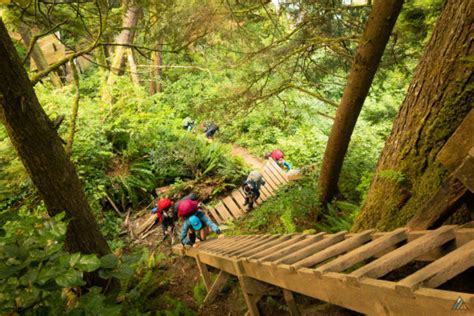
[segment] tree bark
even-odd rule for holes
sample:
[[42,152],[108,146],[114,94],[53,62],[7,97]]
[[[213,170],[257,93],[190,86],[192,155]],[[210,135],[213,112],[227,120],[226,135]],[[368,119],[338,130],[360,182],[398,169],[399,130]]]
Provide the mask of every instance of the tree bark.
[[112,88],[115,82],[117,75],[123,75],[125,68],[126,56],[127,45],[132,45],[135,31],[141,11],[141,7],[137,4],[135,0],[126,1],[124,0],[125,12],[122,23],[122,30],[115,40],[115,42],[122,45],[117,45],[111,64],[111,69],[107,79],[107,85],[103,92],[103,101],[110,104],[114,104],[114,99],[112,93]]
[[344,158],[358,117],[373,80],[387,43],[402,6],[404,0],[383,0],[375,3],[370,14],[365,30],[360,40],[360,44],[357,51],[343,95],[341,102],[336,112],[336,116],[331,131],[323,160],[319,182],[320,194],[320,200],[324,206],[331,201],[337,192],[337,185]]
[[[49,65],[40,47],[35,43],[31,48],[31,56],[38,70],[41,71],[47,69]],[[31,42],[31,30],[25,25],[21,25],[18,29],[18,31],[26,48],[29,49]],[[56,72],[52,72],[48,75],[53,85],[56,87],[62,87],[62,82],[60,78]]]
[[140,85],[140,79],[137,66],[135,59],[134,53],[132,49],[129,49],[127,52],[127,59],[130,70],[130,75],[133,83],[138,86]]
[[472,34],[474,34],[474,0],[448,0],[438,20],[426,49],[417,68],[406,97],[394,122],[391,134],[386,143],[379,160],[375,175],[370,186],[367,198],[353,228],[356,231],[372,228],[388,230],[405,225],[437,190],[448,174],[446,170],[436,158],[438,153],[455,130],[472,108],[472,100],[474,100],[473,66],[472,57],[474,53]]
[[152,62],[150,72],[150,87],[149,91],[150,95],[153,95],[162,91],[161,76],[161,72],[162,58],[160,50],[163,47],[160,43],[156,45],[156,51],[151,52],[151,56]]
[[66,237],[66,249],[71,252],[93,253],[101,256],[110,252],[109,246],[102,235],[94,218],[74,167],[65,152],[58,135],[44,111],[40,105],[26,72],[22,66],[12,42],[2,21],[0,20],[0,114],[3,118],[9,136],[39,193],[44,201],[49,214],[53,216],[64,211],[69,222]]
[[76,92],[74,100],[69,127],[69,132],[65,150],[67,156],[70,156],[72,154],[72,150],[73,142],[76,130],[76,125],[79,106],[80,96],[80,89],[79,76],[77,68],[73,61],[71,61],[70,64],[72,72],[75,85]]

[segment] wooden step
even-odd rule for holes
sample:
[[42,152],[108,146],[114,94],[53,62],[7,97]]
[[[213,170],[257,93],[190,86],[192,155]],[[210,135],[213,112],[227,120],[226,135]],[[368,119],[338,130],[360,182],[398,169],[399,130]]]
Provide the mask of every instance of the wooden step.
[[299,235],[293,236],[288,240],[272,247],[270,247],[259,253],[254,255],[248,256],[248,259],[257,259],[262,258],[266,256],[275,254],[277,251],[285,248],[288,246],[293,245],[297,242],[301,240],[305,239],[306,236],[301,234],[297,234]]
[[353,281],[362,277],[377,278],[381,277],[394,270],[408,263],[420,255],[438,247],[455,238],[454,231],[455,225],[450,225],[448,226],[443,226],[393,251],[355,271],[351,273],[348,279]]
[[340,257],[317,268],[316,271],[320,273],[329,272],[331,271],[338,272],[345,270],[360,262],[372,257],[385,249],[390,247],[406,239],[406,228],[399,228],[380,237],[367,244],[364,245]]
[[420,287],[436,288],[463,272],[474,265],[474,239],[468,243],[444,256],[398,282],[396,286],[396,290],[401,293],[406,295],[413,296],[413,292]]
[[292,264],[303,259],[312,255],[326,248],[343,240],[346,233],[345,231],[331,235],[327,238],[323,238],[322,240],[315,243],[309,245],[305,247],[282,258],[275,261],[275,264]]
[[288,255],[302,248],[315,243],[323,239],[323,237],[326,233],[322,232],[314,235],[305,235],[304,239],[300,241],[296,241],[278,250],[274,251],[274,253],[258,258],[263,261],[275,261]]
[[362,245],[371,240],[371,233],[375,230],[369,230],[364,232],[357,234],[336,244],[325,249],[315,254],[297,262],[293,264],[293,268],[308,268],[320,263],[330,258],[341,254],[354,249]]

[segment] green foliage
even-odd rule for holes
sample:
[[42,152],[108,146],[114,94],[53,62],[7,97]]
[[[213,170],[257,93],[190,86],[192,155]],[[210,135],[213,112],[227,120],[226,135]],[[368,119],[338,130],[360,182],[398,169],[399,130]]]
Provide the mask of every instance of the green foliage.
[[258,207],[242,220],[238,220],[227,228],[226,234],[257,233],[265,232],[268,233],[288,233],[301,232],[309,228],[314,228],[314,220],[319,211],[319,203],[317,199],[317,195],[314,191],[317,179],[315,174],[311,174],[303,179],[280,188],[275,196],[270,198],[264,203]]
[[198,306],[201,306],[207,294],[207,291],[203,281],[201,280],[194,286],[193,291],[193,295],[196,302]]
[[388,179],[397,184],[401,184],[405,182],[407,180],[406,179],[405,175],[401,172],[400,171],[387,169],[388,170],[383,170],[378,173],[378,177],[379,176],[383,178]]
[[357,214],[359,210],[357,206],[350,203],[341,201],[337,201],[334,205],[328,204],[327,207],[328,211],[323,214],[323,220],[315,225],[318,230],[323,231],[330,233],[333,233],[341,231],[349,231],[351,228]]

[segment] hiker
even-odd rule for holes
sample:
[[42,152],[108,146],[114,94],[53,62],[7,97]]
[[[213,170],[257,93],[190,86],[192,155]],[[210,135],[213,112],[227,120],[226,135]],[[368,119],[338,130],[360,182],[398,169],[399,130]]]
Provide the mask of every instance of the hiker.
[[[171,234],[171,243],[174,244],[174,234],[175,224],[177,217],[173,211],[173,203],[170,199],[164,198],[160,198],[157,202],[156,207],[152,209],[152,213],[157,215],[157,218],[162,226],[163,236],[162,242]],[[167,232],[169,228],[171,228],[171,232]]]
[[265,156],[266,160],[267,159],[271,157],[280,167],[280,168],[285,169],[286,167],[287,171],[289,171],[293,168],[291,166],[284,158],[284,154],[280,149],[276,149],[271,152],[272,153],[267,153]]
[[260,189],[262,185],[265,185],[265,181],[261,173],[255,170],[250,172],[243,186],[244,196],[245,194],[245,200],[244,205],[248,205],[249,212],[253,207],[253,203],[260,197]]
[[222,238],[223,235],[218,226],[207,217],[204,212],[198,209],[198,201],[186,200],[180,204],[178,211],[179,217],[184,218],[184,222],[181,229],[181,236],[180,234],[181,243],[185,246],[196,246],[196,242],[203,241],[206,239],[211,230],[217,234],[218,238]]
[[194,128],[195,122],[192,118],[188,116],[184,119],[183,120],[183,124],[182,126],[185,130],[190,131]]
[[212,139],[217,131],[219,130],[219,127],[214,123],[209,123],[208,125],[207,123],[205,130],[205,134],[208,139]]
[[198,201],[198,195],[192,192],[193,193],[191,193],[185,196],[173,205],[173,213],[176,219],[177,217],[178,219],[178,209],[181,203],[186,200]]

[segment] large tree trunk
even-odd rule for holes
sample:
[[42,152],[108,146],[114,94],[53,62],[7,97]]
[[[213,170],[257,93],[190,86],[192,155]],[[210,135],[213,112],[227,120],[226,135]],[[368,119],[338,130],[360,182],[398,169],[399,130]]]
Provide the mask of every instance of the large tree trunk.
[[68,251],[73,252],[92,253],[100,255],[104,255],[110,252],[107,242],[102,235],[94,218],[74,167],[66,155],[59,137],[38,101],[30,81],[25,70],[22,66],[12,42],[2,21],[0,19],[0,116],[5,125],[10,138],[30,176],[46,205],[49,215],[53,216],[64,211],[69,222],[66,238],[66,247]]
[[341,102],[337,110],[335,119],[331,131],[323,160],[319,182],[320,196],[320,201],[325,205],[330,202],[337,192],[337,185],[343,162],[353,130],[362,107],[369,90],[383,53],[403,3],[403,0],[386,0],[375,2],[371,12],[364,32],[360,40],[360,44],[358,48],[343,95]]
[[411,84],[394,124],[391,134],[386,143],[378,163],[376,173],[369,189],[368,196],[354,226],[353,230],[360,230],[371,227],[386,230],[405,225],[438,188],[447,175],[447,171],[436,159],[437,154],[470,110],[474,99],[473,66],[472,57],[474,53],[473,38],[474,0],[448,0],[437,22],[430,40],[418,66]]
[[[35,43],[31,49],[31,56],[36,66],[38,71],[41,71],[47,69],[49,65],[40,47]],[[20,27],[18,27],[18,31],[26,48],[29,49],[31,42],[31,30],[28,26],[24,25],[20,25]],[[55,87],[61,87],[62,83],[60,78],[57,73],[53,71],[48,75],[51,81]]]
[[151,62],[150,75],[150,87],[149,91],[150,95],[153,95],[162,91],[161,76],[161,69],[162,61],[161,50],[162,46],[159,42],[159,44],[157,44],[155,48],[156,50],[152,52],[151,56],[152,64]]
[[110,105],[114,103],[114,99],[112,91],[117,75],[121,75],[124,73],[126,60],[126,52],[133,43],[133,39],[135,34],[135,30],[137,26],[138,20],[142,10],[140,5],[136,3],[136,0],[130,0],[125,2],[124,0],[125,12],[122,23],[122,30],[115,40],[115,43],[122,44],[117,46],[113,55],[112,61],[110,66],[111,70],[109,73],[104,91],[102,93],[102,100]]
[[132,80],[133,83],[138,86],[140,85],[140,79],[138,69],[135,58],[134,51],[131,49],[130,48],[127,52],[127,59],[130,71],[130,76]]
[[126,60],[125,55],[129,47],[133,42],[135,31],[141,11],[141,7],[133,0],[130,1],[128,1],[124,4],[126,7],[126,11],[123,17],[122,26],[122,30],[115,40],[115,43],[123,45],[116,46],[116,47],[111,64],[111,75],[109,76],[108,83],[114,83],[114,78],[113,74],[119,75],[123,74]]

